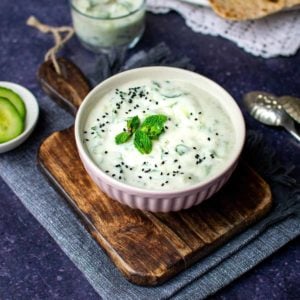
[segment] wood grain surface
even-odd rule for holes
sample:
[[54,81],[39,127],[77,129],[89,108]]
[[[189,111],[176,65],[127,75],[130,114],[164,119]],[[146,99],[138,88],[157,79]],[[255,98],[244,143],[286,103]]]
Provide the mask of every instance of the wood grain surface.
[[265,215],[271,207],[271,194],[270,189],[266,182],[246,164],[242,163],[226,186],[212,198],[198,206],[178,212],[168,213],[151,213],[132,209],[109,198],[95,185],[86,172],[79,158],[76,148],[74,136],[74,128],[72,127],[63,131],[54,133],[41,144],[38,155],[38,161],[41,168],[47,177],[75,209],[94,238],[102,247],[111,258],[114,263],[130,282],[141,285],[156,285],[162,283],[198,260]]
[[89,83],[87,79],[80,70],[74,63],[67,59],[62,57],[57,59],[61,71],[61,75],[56,72],[52,62],[50,60],[43,63],[39,68],[37,75],[39,81],[44,91],[48,94],[61,106],[74,115],[75,115],[82,101],[89,92],[91,88]]

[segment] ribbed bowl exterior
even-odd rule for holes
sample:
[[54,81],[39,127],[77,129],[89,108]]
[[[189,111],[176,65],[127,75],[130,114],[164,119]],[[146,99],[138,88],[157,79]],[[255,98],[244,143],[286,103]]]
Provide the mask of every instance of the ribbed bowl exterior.
[[208,184],[184,193],[172,193],[161,196],[159,190],[155,195],[146,192],[142,194],[135,194],[125,187],[119,185],[117,181],[113,184],[107,181],[105,177],[100,172],[96,172],[93,168],[89,166],[89,162],[86,162],[82,156],[81,158],[87,172],[92,179],[101,190],[111,198],[121,203],[129,206],[132,208],[154,212],[167,212],[183,210],[199,204],[213,195],[222,188],[222,187],[228,180],[232,174],[237,164],[237,162],[228,170],[213,181]]

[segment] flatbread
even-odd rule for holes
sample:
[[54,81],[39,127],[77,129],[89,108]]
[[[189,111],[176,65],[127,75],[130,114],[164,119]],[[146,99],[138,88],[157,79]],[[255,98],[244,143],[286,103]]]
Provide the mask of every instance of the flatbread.
[[217,14],[226,19],[233,20],[242,20],[257,19],[284,9],[292,7],[296,5],[300,4],[300,0],[209,0],[213,9]]

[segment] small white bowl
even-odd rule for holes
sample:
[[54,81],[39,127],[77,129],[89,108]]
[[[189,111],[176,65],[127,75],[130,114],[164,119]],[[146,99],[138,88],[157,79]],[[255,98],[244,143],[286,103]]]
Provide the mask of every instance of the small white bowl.
[[9,141],[4,143],[0,143],[0,153],[4,153],[16,148],[21,144],[29,137],[33,130],[37,122],[39,114],[39,108],[38,103],[35,97],[29,90],[22,86],[11,82],[0,81],[0,87],[4,87],[10,89],[19,95],[23,100],[26,107],[26,113],[25,128],[22,134],[13,139]]

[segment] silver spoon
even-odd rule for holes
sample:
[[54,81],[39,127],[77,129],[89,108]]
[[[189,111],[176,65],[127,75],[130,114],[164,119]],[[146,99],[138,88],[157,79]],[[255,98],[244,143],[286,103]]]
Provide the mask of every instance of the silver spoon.
[[297,122],[300,123],[300,98],[289,96],[283,96],[278,99],[282,105],[284,110]]
[[250,92],[244,96],[244,102],[249,112],[254,118],[263,123],[267,125],[274,126],[281,126],[285,128],[288,132],[300,142],[300,135],[297,133],[293,119],[287,114],[280,103],[278,102],[277,97],[269,93],[263,92]]

